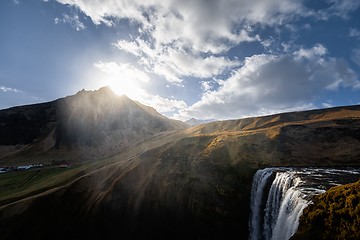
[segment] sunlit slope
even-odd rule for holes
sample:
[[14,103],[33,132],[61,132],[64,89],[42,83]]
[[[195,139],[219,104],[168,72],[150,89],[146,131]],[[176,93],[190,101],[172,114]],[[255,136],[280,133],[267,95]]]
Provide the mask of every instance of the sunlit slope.
[[143,141],[161,132],[183,129],[187,127],[184,123],[166,118],[151,108],[133,101],[125,96],[119,96],[115,94],[108,88],[103,88],[96,91],[80,91],[75,95],[47,103],[12,108],[0,111],[0,164],[9,166],[36,163],[42,163],[51,164],[59,162],[78,162],[112,155],[128,147]]
[[[135,238],[180,239],[230,239],[239,232],[247,239],[250,191],[253,173],[260,167],[279,166],[331,166],[360,165],[359,139],[360,106],[340,108],[283,114],[262,117],[210,123],[171,133],[160,134],[140,144],[131,146],[113,157],[99,161],[97,165],[84,171],[76,178],[51,191],[34,196],[3,207],[0,211],[1,220],[0,233],[8,239],[15,239],[27,236],[38,236],[45,239],[50,238],[62,239],[71,237],[92,239]],[[23,213],[15,217],[13,213]]]
[[349,239],[353,240],[360,239],[360,181],[354,183],[341,186],[333,187],[325,193],[315,197],[314,203],[305,209],[304,213],[300,219],[300,226],[298,231],[292,239],[294,240],[299,239]]
[[309,166],[360,165],[360,159],[359,149],[360,139],[360,106],[350,106],[337,108],[299,112],[286,113],[268,116],[236,120],[215,122],[194,127],[187,130],[190,136],[202,139],[208,139],[201,154],[216,157],[226,157],[236,164],[246,164],[253,167],[272,166]]

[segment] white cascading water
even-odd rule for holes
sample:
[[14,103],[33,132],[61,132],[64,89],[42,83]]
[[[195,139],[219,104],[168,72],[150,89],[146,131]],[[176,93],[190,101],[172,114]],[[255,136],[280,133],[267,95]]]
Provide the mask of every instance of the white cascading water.
[[354,170],[320,169],[312,168],[267,168],[256,171],[253,180],[251,195],[251,214],[249,222],[250,240],[288,240],[296,231],[299,224],[299,219],[305,207],[311,204],[311,196],[322,193],[329,187],[354,181],[357,181],[360,176],[360,170]]
[[265,190],[266,185],[270,176],[272,175],[272,171],[266,169],[257,171],[254,177],[254,180],[252,184],[251,201],[252,213],[252,217],[250,220],[250,230],[253,234],[252,238],[250,239],[260,239],[260,234],[262,231],[261,227],[262,225],[261,213],[262,207],[261,207]]

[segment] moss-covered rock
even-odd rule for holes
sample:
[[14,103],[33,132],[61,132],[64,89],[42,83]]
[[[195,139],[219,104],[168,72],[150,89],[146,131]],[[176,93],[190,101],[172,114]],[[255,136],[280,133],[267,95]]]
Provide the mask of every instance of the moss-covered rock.
[[304,239],[310,240],[311,239],[355,239],[360,239],[360,180],[358,182],[341,186],[333,187],[325,193],[317,196],[313,199],[314,203],[305,209],[303,214],[300,219],[300,223],[298,231],[291,239],[293,240]]

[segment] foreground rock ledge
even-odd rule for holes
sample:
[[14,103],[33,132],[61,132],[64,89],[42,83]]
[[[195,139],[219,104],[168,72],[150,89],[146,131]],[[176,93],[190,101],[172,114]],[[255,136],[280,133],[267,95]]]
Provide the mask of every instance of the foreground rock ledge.
[[358,182],[341,186],[334,187],[330,189],[325,193],[317,196],[313,199],[314,203],[305,209],[303,214],[301,217],[298,232],[290,240],[311,239],[348,239],[346,240],[355,239],[360,239],[360,180]]

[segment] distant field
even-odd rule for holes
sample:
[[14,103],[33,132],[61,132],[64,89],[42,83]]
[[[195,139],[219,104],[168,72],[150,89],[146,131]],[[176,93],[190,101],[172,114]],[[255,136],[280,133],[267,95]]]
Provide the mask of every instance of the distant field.
[[76,177],[80,173],[84,166],[79,165],[69,168],[64,168],[52,167],[48,168],[36,169],[26,171],[18,172],[5,173],[0,175],[0,204],[3,205],[17,200],[49,189],[66,183],[70,181]]
[[86,174],[113,163],[125,161],[156,147],[178,139],[182,137],[182,134],[160,134],[147,141],[132,147],[124,151],[113,156],[104,158],[89,162],[73,165],[69,168],[61,168],[56,166],[33,169],[25,171],[0,174],[0,207],[5,205],[46,191],[58,187],[62,186]]

